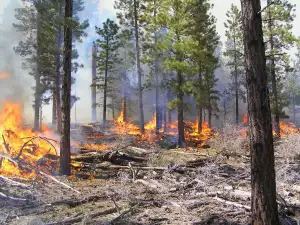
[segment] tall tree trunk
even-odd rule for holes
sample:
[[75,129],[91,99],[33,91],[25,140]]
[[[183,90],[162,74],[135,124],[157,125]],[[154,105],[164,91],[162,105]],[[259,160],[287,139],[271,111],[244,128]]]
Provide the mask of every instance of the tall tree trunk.
[[[72,65],[71,61],[72,57],[72,28],[70,22],[66,21],[70,23],[65,24],[64,29],[64,37],[63,70],[64,72],[62,82],[62,128],[61,132],[60,153],[60,173],[63,175],[70,175],[71,171],[71,167],[70,162],[71,162],[70,143],[70,107],[71,85],[71,75]],[[65,19],[69,21],[72,17],[73,5],[72,0],[65,0]]]
[[[107,106],[107,87],[108,71],[108,52],[109,54],[108,50],[106,50],[106,54],[105,71],[104,84],[104,88],[103,92],[104,90],[103,103],[103,126],[105,129],[106,124],[106,120]],[[109,41],[107,38],[106,43],[107,47],[109,45]]]
[[40,63],[39,61],[40,57],[41,33],[40,35],[41,29],[41,17],[39,12],[38,11],[37,22],[37,65],[35,79],[35,91],[34,110],[34,126],[33,130],[35,131],[39,131],[40,129],[40,115],[41,97],[42,96],[41,89],[41,80]]
[[262,27],[261,9],[260,0],[241,0],[242,11],[245,54],[246,62],[246,70],[247,94],[249,121],[250,147],[251,149],[251,181],[252,193],[251,197],[252,217],[252,225],[279,225],[278,212],[276,198],[276,188],[274,162],[274,153],[271,116],[269,96],[267,84],[266,61]]
[[185,143],[184,130],[184,121],[183,104],[183,93],[181,89],[183,84],[183,78],[180,70],[177,73],[177,84],[179,88],[178,88],[179,90],[177,94],[177,103],[178,121],[178,144],[180,148],[184,147]]
[[296,124],[296,102],[295,95],[293,95],[292,100],[293,114],[293,123]]
[[[62,27],[60,26],[58,27],[57,46],[58,50],[56,60],[56,71],[55,84],[55,88],[56,96],[55,94],[56,113],[56,130],[59,134],[61,131],[61,74],[60,70],[61,66],[61,50],[63,39]],[[60,0],[59,9],[59,14],[61,18],[63,13],[64,0]]]
[[212,126],[212,109],[210,96],[209,95],[208,104],[208,127],[211,128]]
[[167,111],[168,111],[166,99],[166,93],[164,90],[163,101],[163,122],[164,120],[163,127],[163,131],[166,132],[167,130]]
[[96,85],[95,87],[97,75],[96,66],[96,52],[97,50],[95,44],[92,49],[92,82],[93,86],[91,88],[91,102],[92,112],[91,119],[92,117],[92,122],[96,122],[97,118],[96,113],[97,113],[96,108]]
[[156,119],[156,124],[155,133],[158,134],[159,134],[159,130],[161,127],[161,115],[159,99],[159,87],[158,70],[158,59],[155,59],[155,81],[156,85],[155,90],[155,99],[156,105],[155,103]]
[[166,106],[167,104],[166,108],[167,106],[167,111],[168,123],[170,124],[172,121],[172,111],[169,109],[168,104],[172,99],[171,98],[171,92],[168,88],[167,93],[167,101]]
[[201,134],[202,130],[202,125],[203,121],[202,114],[202,98],[201,93],[200,93],[202,89],[202,69],[201,69],[202,67],[200,63],[199,78],[198,76],[199,82],[199,90],[198,90],[200,97],[198,105],[198,134]]
[[236,125],[240,124],[239,123],[239,96],[238,89],[239,91],[238,84],[238,77],[237,60],[236,44],[236,40],[235,35],[234,33],[234,62],[235,60],[234,65],[235,63],[234,70],[235,87],[235,107],[236,111],[235,109]]
[[202,112],[203,110],[201,106],[198,106],[198,134],[201,134],[202,130],[203,119]]
[[137,4],[137,0],[134,0],[134,14],[135,32],[136,49],[137,61],[138,79],[139,104],[140,116],[140,128],[142,135],[144,132],[144,118],[143,101],[143,95],[142,82],[142,78],[140,60],[140,56],[139,37],[139,32],[138,21]]
[[[280,123],[278,103],[277,86],[276,76],[275,65],[275,60],[274,56],[271,56],[270,63],[270,70],[272,86],[273,101],[274,107],[274,123],[275,137],[280,137]],[[268,10],[268,27],[270,34],[269,38],[270,44],[270,48],[271,54],[273,54],[274,46],[274,40],[272,31],[273,29],[271,14],[270,7]],[[270,4],[272,0],[268,0],[266,4]]]
[[56,92],[57,91],[53,90],[52,105],[52,126],[55,127],[56,125]]

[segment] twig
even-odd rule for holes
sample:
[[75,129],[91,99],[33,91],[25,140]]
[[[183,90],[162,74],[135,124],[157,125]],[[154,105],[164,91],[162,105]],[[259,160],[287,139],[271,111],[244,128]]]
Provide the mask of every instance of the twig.
[[258,15],[264,11],[273,4],[275,4],[279,1],[271,1],[271,2],[257,13],[257,15]]
[[[24,143],[19,152],[19,153],[15,158],[15,159],[19,159],[22,154],[22,152],[25,146],[30,142],[31,142],[36,139],[41,139],[45,141],[52,146],[55,151],[55,152],[57,156],[57,151],[54,145],[46,138],[38,136],[35,136],[31,138],[31,139]],[[51,149],[50,149],[47,154],[49,153]]]
[[118,213],[120,214],[120,209],[116,203],[116,202],[113,197],[110,197],[110,198],[113,202],[116,208]]
[[67,188],[72,190],[78,194],[81,194],[81,192],[80,192],[68,185],[58,180],[52,176],[49,175],[41,171],[39,171],[39,173],[48,178],[61,185]]

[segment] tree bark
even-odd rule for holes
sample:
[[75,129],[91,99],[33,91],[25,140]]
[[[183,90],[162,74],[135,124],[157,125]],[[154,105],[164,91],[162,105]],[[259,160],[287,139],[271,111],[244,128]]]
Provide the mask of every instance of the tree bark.
[[139,104],[140,116],[140,128],[142,135],[144,132],[144,118],[143,101],[143,95],[142,82],[142,78],[140,62],[140,56],[139,37],[139,30],[138,23],[137,6],[137,2],[138,1],[134,0],[134,14],[135,32],[136,49],[137,61],[138,79]]
[[292,98],[293,112],[293,123],[296,124],[296,101],[295,96],[294,94]]
[[[107,106],[107,87],[108,71],[108,55],[109,53],[107,48],[106,52],[106,56],[105,69],[104,86],[104,88],[103,92],[104,90],[103,103],[103,126],[105,129],[106,124],[106,120]],[[109,41],[107,37],[106,43],[107,47],[109,45]]]
[[63,64],[63,68],[64,72],[62,82],[62,128],[61,132],[60,153],[60,171],[61,175],[70,175],[71,171],[71,166],[70,161],[71,163],[70,142],[70,107],[71,85],[71,74],[72,66],[71,62],[72,52],[72,29],[71,24],[69,20],[72,18],[73,8],[73,4],[72,0],[65,0],[65,19],[68,20],[64,27],[64,51],[63,55],[64,57]]
[[[55,88],[56,96],[55,94],[56,113],[56,130],[59,134],[61,131],[61,75],[60,71],[61,65],[61,51],[62,43],[63,39],[62,28],[60,25],[58,28],[57,46],[58,50],[56,60],[56,69]],[[63,12],[62,14],[64,4],[64,0],[60,0],[59,11],[59,15],[62,17]]]
[[276,198],[276,188],[274,162],[274,152],[272,131],[271,114],[267,83],[266,63],[265,50],[262,27],[262,21],[261,14],[257,12],[261,10],[260,0],[241,0],[243,24],[244,42],[246,65],[247,99],[248,103],[249,125],[251,156],[251,180],[252,194],[251,198],[252,220],[252,225],[279,225],[278,212]]
[[[92,122],[96,122],[97,119],[96,112],[97,114],[96,109],[96,86],[92,86],[91,94],[92,116],[91,114]],[[96,46],[93,46],[92,53],[92,84],[96,84],[97,73],[96,68]]]
[[[275,61],[274,56],[271,56],[270,63],[270,70],[272,86],[273,101],[274,107],[274,123],[275,137],[280,137],[280,122],[278,104],[277,85],[276,76],[275,65]],[[271,54],[273,54],[274,46],[274,40],[272,32],[273,27],[272,25],[272,21],[270,7],[268,10],[269,21],[268,19],[268,27],[270,34],[269,38],[270,40],[270,46]],[[267,4],[270,4],[272,2],[269,0],[267,2]]]
[[33,130],[35,131],[39,131],[40,129],[40,112],[41,100],[41,96],[42,94],[40,88],[41,90],[41,80],[40,61],[39,63],[40,55],[41,35],[40,36],[41,24],[41,17],[39,12],[38,11],[37,18],[37,65],[35,79],[35,91],[34,110],[34,126]]
[[182,87],[183,82],[183,78],[181,72],[182,71],[177,71],[177,85],[179,86],[177,96],[177,103],[178,121],[178,145],[180,148],[184,147],[185,143],[184,130],[184,121],[183,104],[183,94],[181,89]]

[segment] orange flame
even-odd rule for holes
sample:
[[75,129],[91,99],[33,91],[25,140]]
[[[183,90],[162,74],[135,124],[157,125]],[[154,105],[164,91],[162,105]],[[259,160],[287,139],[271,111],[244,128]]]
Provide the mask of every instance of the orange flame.
[[156,126],[156,112],[155,112],[152,118],[145,126],[145,130],[150,130],[151,131],[155,130]]
[[9,74],[6,72],[0,74],[0,79],[5,79],[9,77]]
[[[290,122],[288,122],[280,121],[280,137],[282,138],[286,138],[288,136],[292,134],[299,133],[299,129],[296,126],[296,125]],[[247,126],[248,124],[248,113],[246,113],[243,118],[243,125]],[[248,132],[248,130],[247,129],[243,129],[242,128],[241,133],[243,136],[247,136]],[[275,135],[275,131],[274,130],[272,131],[273,135]]]
[[[22,113],[21,106],[18,104],[9,102],[5,102],[3,109],[0,112],[0,138],[2,139],[0,142],[0,154],[6,155],[13,158],[18,156],[23,145],[31,139],[28,137],[38,136],[42,134],[37,132],[32,132],[30,129],[22,127]],[[29,163],[32,165],[36,165],[38,160],[43,158],[47,154],[55,154],[55,151],[51,145],[45,141],[41,140],[33,140],[24,147],[21,156],[20,154],[20,159]],[[10,161],[8,159],[0,158],[0,174],[10,176],[20,176],[28,178],[32,178],[35,177],[35,173],[29,168],[25,169],[23,168],[21,169]],[[44,131],[44,135],[51,138],[50,131],[46,126],[43,126]]]

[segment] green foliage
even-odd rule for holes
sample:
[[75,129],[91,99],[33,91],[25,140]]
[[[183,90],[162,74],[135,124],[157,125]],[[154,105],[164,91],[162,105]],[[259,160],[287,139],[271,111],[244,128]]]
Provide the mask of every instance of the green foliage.
[[97,78],[97,88],[109,93],[113,92],[115,87],[113,85],[114,81],[117,77],[116,76],[116,67],[120,62],[118,55],[118,50],[120,46],[119,32],[119,28],[117,24],[113,21],[108,18],[103,24],[103,28],[96,27],[96,33],[99,35],[99,39],[96,40],[96,45],[98,50],[96,54],[97,67],[99,76]]

